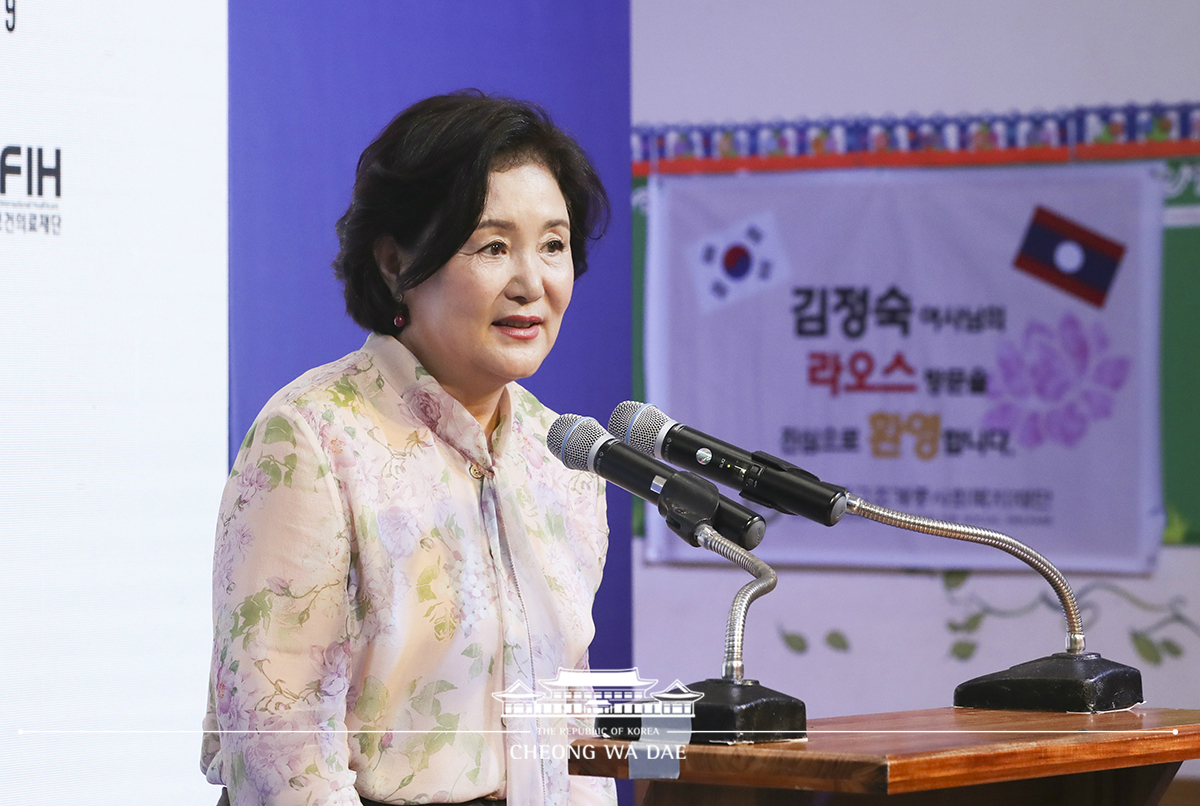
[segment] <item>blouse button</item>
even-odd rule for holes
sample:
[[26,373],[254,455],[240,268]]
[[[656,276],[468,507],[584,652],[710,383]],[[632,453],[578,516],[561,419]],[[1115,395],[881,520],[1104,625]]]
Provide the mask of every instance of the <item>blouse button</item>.
[[475,464],[471,464],[469,468],[470,475],[474,478],[478,480],[482,479],[484,476],[484,472],[479,466]]

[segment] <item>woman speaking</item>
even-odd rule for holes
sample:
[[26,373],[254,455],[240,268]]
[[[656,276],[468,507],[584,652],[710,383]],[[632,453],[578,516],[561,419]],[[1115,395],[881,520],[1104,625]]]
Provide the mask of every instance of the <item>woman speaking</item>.
[[594,476],[565,469],[543,445],[553,414],[515,382],[535,372],[554,344],[589,246],[608,214],[607,197],[583,150],[535,105],[461,92],[420,101],[396,117],[360,157],[351,205],[337,225],[341,249],[335,264],[351,317],[371,333],[362,349],[303,375],[269,400],[239,449],[221,505],[214,564],[214,642],[202,768],[232,804],[325,804],[510,802],[515,806],[616,801],[608,779],[567,778],[565,746],[584,725],[553,716],[506,716],[497,692],[532,690],[565,669],[584,669],[594,628],[590,613],[608,545],[603,483]]

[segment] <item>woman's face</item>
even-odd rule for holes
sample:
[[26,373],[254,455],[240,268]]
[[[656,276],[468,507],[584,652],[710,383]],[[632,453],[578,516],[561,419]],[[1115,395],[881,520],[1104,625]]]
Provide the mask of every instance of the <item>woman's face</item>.
[[554,176],[541,164],[531,163],[490,174],[486,201],[477,229],[454,257],[431,277],[403,294],[410,318],[399,339],[451,394],[461,399],[491,394],[508,382],[532,375],[552,348],[571,297],[574,277],[567,206]]

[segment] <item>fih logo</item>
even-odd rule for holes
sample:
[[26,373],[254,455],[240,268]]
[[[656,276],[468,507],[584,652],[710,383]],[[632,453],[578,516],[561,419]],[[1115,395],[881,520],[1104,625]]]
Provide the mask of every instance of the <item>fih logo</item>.
[[[25,196],[34,196],[43,197],[48,190],[48,178],[53,180],[53,195],[61,198],[62,166],[61,149],[55,148],[53,164],[47,164],[46,157],[47,148],[29,146],[25,147],[10,145],[0,150],[0,196],[7,195],[9,191],[10,178],[14,178],[13,184],[18,184],[23,176]],[[26,158],[21,160],[23,150]]]

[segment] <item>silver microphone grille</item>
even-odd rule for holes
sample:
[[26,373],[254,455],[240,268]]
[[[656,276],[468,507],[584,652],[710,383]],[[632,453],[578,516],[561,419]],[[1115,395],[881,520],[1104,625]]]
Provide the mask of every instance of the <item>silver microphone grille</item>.
[[653,405],[635,401],[625,401],[616,408],[610,418],[608,430],[631,447],[647,456],[657,456],[658,441],[667,426],[675,424],[663,412]]
[[547,445],[553,454],[570,469],[592,471],[591,460],[597,443],[613,438],[594,418],[571,414],[562,414],[552,424],[547,435]]

